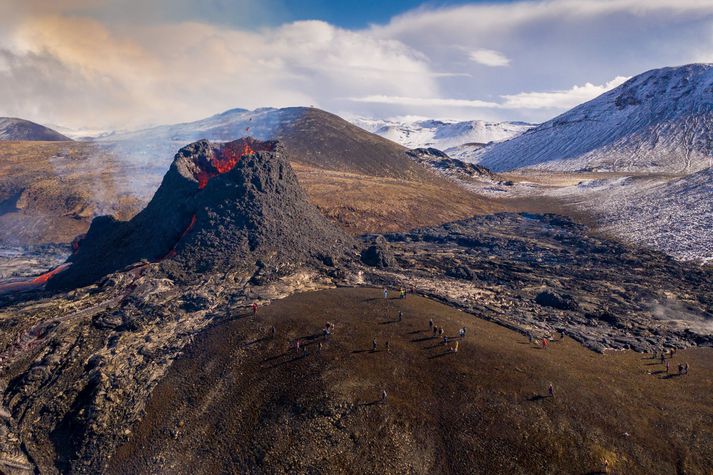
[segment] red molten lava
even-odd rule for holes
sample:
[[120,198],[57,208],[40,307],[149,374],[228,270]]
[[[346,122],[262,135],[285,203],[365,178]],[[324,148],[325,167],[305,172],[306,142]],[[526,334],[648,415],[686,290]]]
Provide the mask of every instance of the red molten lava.
[[229,143],[220,149],[214,151],[208,161],[207,166],[202,166],[196,174],[199,184],[199,189],[203,189],[211,178],[229,171],[235,166],[242,157],[253,155],[256,153],[248,142],[244,140]]
[[40,285],[47,283],[48,280],[59,273],[67,269],[71,264],[69,263],[64,263],[51,270],[36,277],[30,281],[31,284]]
[[165,256],[161,257],[158,261],[168,258],[173,258],[176,254],[176,247],[181,240],[189,233],[194,226],[196,222],[197,218],[195,214],[193,214],[190,223],[182,233],[174,245]]
[[15,292],[21,292],[41,289],[50,278],[67,269],[72,263],[65,263],[41,275],[31,279],[14,280],[10,281],[0,282],[0,295]]

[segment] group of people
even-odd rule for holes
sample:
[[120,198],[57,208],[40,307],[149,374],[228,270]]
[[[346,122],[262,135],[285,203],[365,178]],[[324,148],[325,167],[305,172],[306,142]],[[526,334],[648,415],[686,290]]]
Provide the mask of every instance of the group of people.
[[[654,352],[652,359],[660,359],[661,364],[665,364],[665,372],[670,374],[670,360],[674,357],[677,352],[676,348],[672,348],[668,350],[661,351],[660,356],[658,352]],[[684,362],[679,364],[678,365],[678,375],[683,375],[688,374],[689,366],[688,362]]]
[[[434,324],[433,320],[429,318],[429,329],[432,333],[432,339],[438,336],[442,338],[442,344],[447,346],[450,342],[450,338],[445,334],[445,329]],[[467,332],[466,327],[461,327],[458,332],[458,336],[462,339],[466,338],[465,337]],[[459,341],[455,341],[454,346],[449,347],[448,351],[454,353],[458,352],[459,346]]]

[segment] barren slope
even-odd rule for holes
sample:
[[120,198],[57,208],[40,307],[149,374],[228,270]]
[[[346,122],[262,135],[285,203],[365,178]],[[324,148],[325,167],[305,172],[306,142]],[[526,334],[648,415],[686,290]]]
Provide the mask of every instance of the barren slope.
[[71,141],[71,139],[54,130],[36,123],[22,119],[16,118],[0,117],[0,141]]
[[[690,375],[667,377],[661,365],[645,356],[628,352],[598,356],[570,340],[554,341],[546,351],[529,344],[524,336],[420,297],[384,300],[378,289],[340,289],[296,295],[260,310],[256,318],[244,318],[222,324],[198,338],[183,358],[177,361],[154,392],[145,417],[111,461],[109,473],[510,473],[590,473],[602,469],[605,458],[616,473],[705,473],[713,463],[713,409],[709,399],[713,384],[713,359],[710,349],[681,351],[672,362],[672,368],[684,360],[691,364]],[[468,328],[467,339],[459,341],[459,353],[449,353],[428,332],[429,318],[453,337],[462,325]],[[335,324],[334,334],[317,352],[325,320]],[[290,347],[298,337],[307,348],[306,356]],[[545,397],[550,381],[555,388],[555,398]],[[372,337],[377,339],[379,352],[369,352]],[[381,391],[388,391],[388,403],[379,403]],[[404,311],[403,322],[395,322],[399,309]],[[278,335],[271,339],[269,329],[274,325]],[[388,339],[391,352],[383,350]]]

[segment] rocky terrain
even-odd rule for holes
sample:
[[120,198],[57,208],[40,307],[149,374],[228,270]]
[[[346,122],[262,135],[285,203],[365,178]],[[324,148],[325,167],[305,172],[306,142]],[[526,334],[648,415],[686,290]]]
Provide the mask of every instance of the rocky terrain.
[[[143,260],[156,262],[171,257],[162,267],[174,279],[190,279],[197,274],[212,272],[240,272],[259,280],[259,276],[271,272],[288,274],[309,263],[333,267],[350,253],[350,238],[325,218],[308,202],[286,157],[284,149],[276,142],[262,142],[248,138],[222,144],[201,141],[187,146],[179,151],[161,185],[147,207],[129,221],[121,222],[109,217],[96,218],[68,262],[72,266],[49,281],[49,288],[74,288],[91,283],[106,275]],[[271,262],[279,249],[280,262]]]
[[2,390],[0,468],[9,473],[93,473],[116,470],[111,464],[117,447],[129,440],[144,415],[153,390],[186,347],[207,328],[251,314],[251,304],[263,305],[296,293],[339,286],[388,285],[413,289],[473,314],[539,338],[556,335],[559,330],[592,349],[621,348],[648,350],[670,347],[711,346],[711,271],[679,264],[662,255],[587,236],[585,228],[557,216],[502,214],[413,231],[354,239],[318,212],[308,199],[290,165],[290,151],[280,143],[245,139],[221,144],[201,141],[182,148],[148,206],[128,222],[98,217],[65,265],[27,282],[26,292],[16,283],[13,291],[0,296],[0,386]]
[[0,117],[0,141],[71,141],[71,139],[54,130],[36,123],[18,118]]
[[431,167],[447,176],[468,180],[473,178],[485,180],[493,180],[497,178],[491,171],[484,167],[479,165],[452,158],[449,155],[434,148],[416,148],[406,153],[415,160],[427,166]]
[[510,140],[476,151],[471,160],[496,171],[530,168],[554,171],[597,171],[667,173],[692,173],[711,166],[713,135],[713,107],[710,96],[713,85],[713,64],[691,64],[685,66],[656,69],[638,75],[608,92],[528,131]]
[[608,348],[651,351],[662,345],[678,347],[713,344],[713,271],[690,264],[682,264],[663,254],[629,247],[607,240],[589,236],[585,227],[557,215],[496,214],[409,232],[384,235],[381,246],[375,244],[372,253],[383,257],[367,263],[375,266],[373,281],[418,288],[422,293],[479,316],[536,336],[551,336],[561,331],[593,350],[602,351]]
[[713,242],[710,231],[713,227],[713,203],[709,198],[713,193],[713,168],[707,168],[696,173],[677,177],[649,175],[638,176],[603,177],[599,179],[583,180],[576,185],[549,192],[571,203],[571,207],[580,209],[592,215],[601,233],[647,248],[659,250],[682,260],[705,263],[713,260]]

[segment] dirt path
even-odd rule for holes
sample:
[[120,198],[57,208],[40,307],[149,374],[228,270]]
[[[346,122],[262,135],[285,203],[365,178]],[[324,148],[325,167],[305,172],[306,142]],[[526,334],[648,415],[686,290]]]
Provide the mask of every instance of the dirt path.
[[[521,335],[421,297],[384,300],[380,289],[336,289],[292,296],[259,310],[256,318],[246,316],[207,331],[177,363],[155,390],[145,417],[113,459],[109,473],[588,473],[602,469],[605,458],[615,473],[706,473],[713,464],[713,350],[705,349],[681,351],[670,364],[673,371],[684,360],[691,364],[689,376],[667,376],[662,365],[647,355],[625,352],[598,355],[568,339],[553,341],[546,350],[535,347]],[[467,327],[467,338],[459,341],[459,353],[452,353],[427,331],[430,318],[452,338],[463,325]],[[335,335],[324,341],[320,332],[326,321],[336,324]],[[295,351],[294,342],[299,338],[307,353]],[[547,385],[553,383],[555,397],[547,397]],[[377,352],[370,351],[372,339],[377,338]],[[380,401],[383,389],[389,394],[386,404]],[[274,339],[269,334],[273,324],[278,332]],[[398,310],[404,311],[404,319],[397,323]]]

